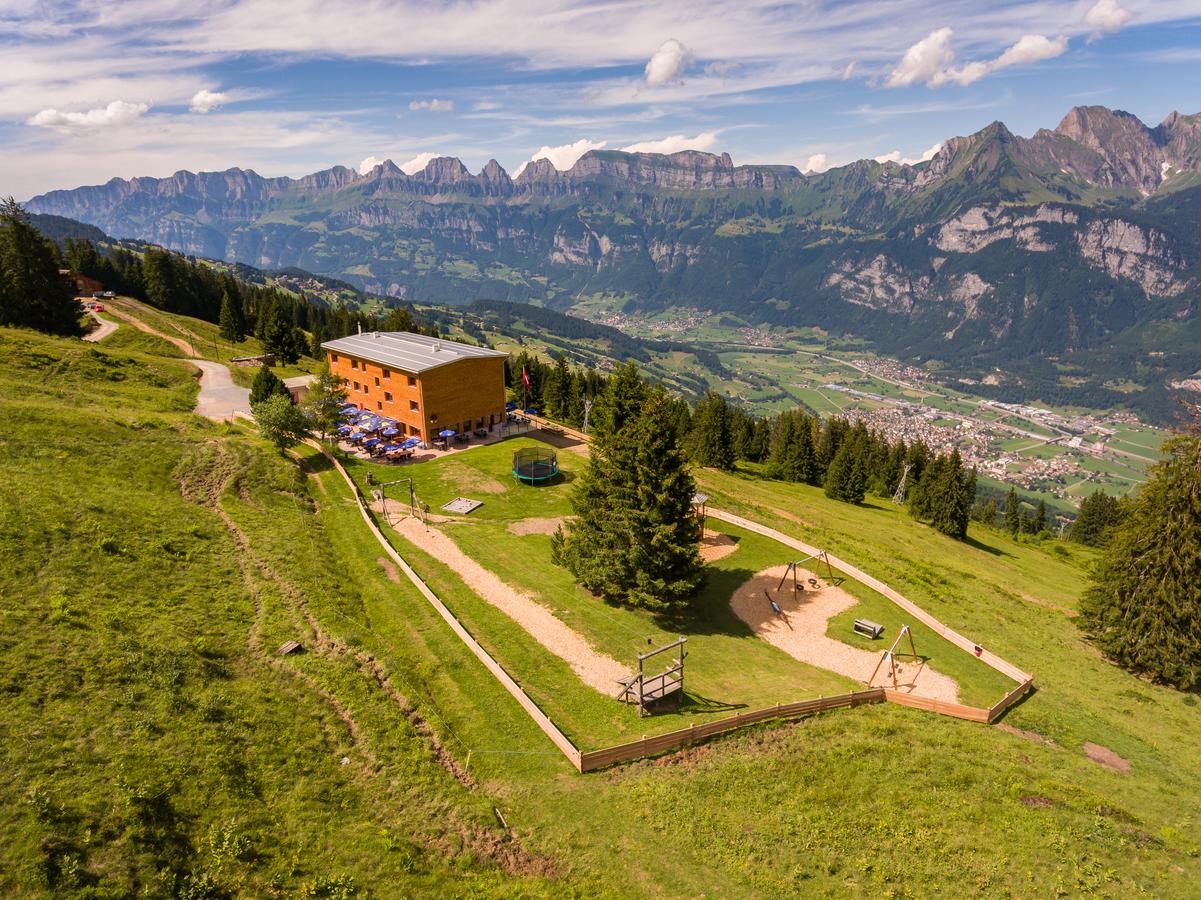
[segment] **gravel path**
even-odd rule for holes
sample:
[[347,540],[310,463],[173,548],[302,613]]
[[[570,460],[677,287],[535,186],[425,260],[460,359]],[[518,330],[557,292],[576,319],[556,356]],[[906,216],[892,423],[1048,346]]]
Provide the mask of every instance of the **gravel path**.
[[119,327],[119,323],[103,318],[95,312],[90,312],[91,317],[98,323],[98,327],[83,337],[83,340],[87,342],[97,342],[107,337],[115,331]]
[[233,382],[229,368],[222,364],[202,359],[193,359],[189,361],[201,370],[200,387],[196,410],[197,414],[219,421],[235,419],[239,414],[250,417],[249,389],[238,386]]
[[[234,384],[228,366],[219,363],[197,358],[189,358],[189,362],[196,366],[201,372],[199,383],[200,389],[197,401],[196,414],[218,421],[232,420],[240,416],[251,418],[249,399],[250,390]],[[183,338],[166,334],[124,310],[111,308],[113,315],[126,321],[139,330],[170,342],[190,357],[195,357],[195,350],[192,344]]]
[[[865,682],[879,663],[882,654],[857,648],[827,636],[828,620],[855,605],[857,600],[845,590],[818,581],[818,587],[793,594],[790,580],[779,593],[776,588],[788,567],[780,565],[759,573],[741,586],[731,598],[731,608],[758,636],[801,661]],[[949,702],[958,702],[958,686],[954,680],[924,665],[906,660],[898,669],[898,689],[923,697]],[[882,667],[871,685],[875,687],[892,686],[886,668]],[[770,607],[765,591],[781,606],[783,615],[778,617]],[[895,635],[887,637],[889,645]]]
[[582,637],[529,596],[518,591],[465,554],[451,539],[438,529],[424,526],[418,519],[408,517],[395,526],[397,531],[421,549],[450,567],[483,599],[509,616],[549,651],[564,660],[584,683],[606,696],[616,696],[620,688],[618,680],[631,674],[629,668],[596,650]]

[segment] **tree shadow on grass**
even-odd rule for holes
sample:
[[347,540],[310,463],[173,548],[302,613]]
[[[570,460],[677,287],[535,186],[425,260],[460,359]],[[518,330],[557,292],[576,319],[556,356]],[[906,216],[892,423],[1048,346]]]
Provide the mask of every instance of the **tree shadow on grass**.
[[979,550],[994,556],[1003,557],[1010,557],[1013,555],[1000,548],[986,544],[970,535],[963,540],[965,544]]
[[306,476],[311,475],[316,475],[333,469],[333,465],[327,457],[323,454],[315,454],[317,455],[299,457],[298,462],[300,469]]

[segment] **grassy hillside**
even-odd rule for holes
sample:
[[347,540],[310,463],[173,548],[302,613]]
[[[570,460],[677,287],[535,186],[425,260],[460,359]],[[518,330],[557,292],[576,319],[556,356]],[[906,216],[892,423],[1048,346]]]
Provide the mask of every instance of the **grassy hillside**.
[[[897,587],[957,628],[1036,674],[1041,689],[1006,718],[1029,736],[889,706],[868,707],[750,731],[675,755],[579,777],[410,587],[392,580],[337,475],[312,458],[299,467],[241,430],[215,427],[193,418],[191,367],[140,340],[110,349],[0,329],[0,598],[6,627],[0,637],[1,800],[0,892],[13,896],[347,896],[352,894],[745,896],[897,894],[1193,894],[1201,866],[1194,811],[1201,802],[1198,699],[1143,683],[1106,664],[1080,639],[1072,622],[1088,554],[974,531],[968,545],[948,541],[889,507],[849,508],[807,488],[706,471],[701,482],[719,503],[837,552]],[[1126,775],[1101,766],[1084,755],[1089,740],[1131,761]],[[306,653],[280,658],[273,651],[288,638],[302,640]]]

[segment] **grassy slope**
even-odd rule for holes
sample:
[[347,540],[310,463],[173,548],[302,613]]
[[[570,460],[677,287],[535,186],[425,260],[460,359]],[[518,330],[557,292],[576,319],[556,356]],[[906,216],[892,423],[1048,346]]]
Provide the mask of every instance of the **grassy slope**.
[[[1023,895],[1068,892],[1188,894],[1201,870],[1192,812],[1198,806],[1197,699],[1147,685],[1104,664],[1078,638],[1069,617],[1079,591],[1081,553],[1066,558],[986,533],[965,549],[895,513],[834,504],[806,489],[705,474],[706,489],[785,530],[802,529],[772,508],[807,520],[802,533],[898,586],[956,627],[1037,673],[1041,689],[1009,718],[1058,740],[1056,748],[993,729],[892,707],[873,707],[747,732],[683,754],[578,777],[411,590],[387,580],[375,548],[330,472],[314,472],[308,489],[254,439],[200,425],[185,413],[193,388],[182,364],[122,352],[93,355],[78,344],[5,331],[0,363],[5,433],[0,435],[0,536],[9,565],[0,568],[5,620],[0,716],[6,765],[0,881],[6,893],[35,893],[40,858],[82,852],[109,891],[120,892],[133,872],[150,885],[165,851],[256,896],[345,872],[381,895],[409,892],[695,895],[814,893],[962,894],[965,888]],[[289,659],[280,673],[247,650],[254,623],[254,585],[266,600],[261,642],[267,648],[304,627],[280,582],[296,585],[329,640],[362,647],[387,665],[394,683],[482,786],[467,792],[431,761],[426,743],[353,666],[334,652]],[[181,500],[175,471],[202,485],[217,462],[210,440],[246,474],[221,493],[221,503],[278,577],[250,565],[244,586],[230,534],[213,512]],[[524,869],[549,868],[552,876],[505,880],[487,853],[463,852],[463,834],[487,836],[488,806],[499,805],[525,847]],[[1134,761],[1128,777],[1099,768],[1079,752],[1083,739],[1103,742]],[[363,739],[355,742],[316,687],[352,713]]]

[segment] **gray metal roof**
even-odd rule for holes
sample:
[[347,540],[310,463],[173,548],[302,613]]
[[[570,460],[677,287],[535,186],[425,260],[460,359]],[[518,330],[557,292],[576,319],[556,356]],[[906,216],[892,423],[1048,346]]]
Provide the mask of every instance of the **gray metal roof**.
[[481,347],[472,346],[441,338],[435,338],[408,332],[368,332],[323,342],[323,349],[362,359],[409,373],[416,374],[464,359],[485,357],[502,358],[508,355],[503,352]]

